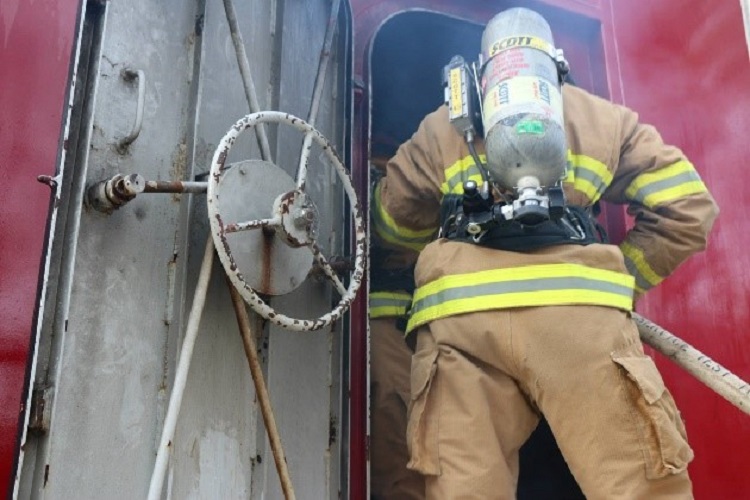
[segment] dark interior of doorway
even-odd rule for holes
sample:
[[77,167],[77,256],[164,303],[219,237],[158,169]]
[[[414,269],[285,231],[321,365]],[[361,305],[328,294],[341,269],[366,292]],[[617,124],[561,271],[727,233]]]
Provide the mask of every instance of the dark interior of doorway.
[[[457,53],[469,61],[477,60],[483,26],[433,12],[415,11],[400,14],[387,21],[380,30],[373,45],[371,63],[372,100],[371,155],[374,164],[381,163],[392,156],[400,144],[410,138],[417,129],[422,118],[442,104],[443,90],[441,78],[443,66]],[[573,500],[585,498],[570,472],[546,422],[542,421],[520,453],[521,469],[517,494],[519,500]]]

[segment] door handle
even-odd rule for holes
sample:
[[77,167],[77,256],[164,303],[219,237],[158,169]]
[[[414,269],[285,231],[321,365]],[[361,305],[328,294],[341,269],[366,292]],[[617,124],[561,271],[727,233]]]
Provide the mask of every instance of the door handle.
[[131,132],[125,137],[119,140],[117,144],[117,149],[120,154],[125,154],[130,146],[138,137],[141,131],[145,101],[145,85],[146,81],[144,71],[126,68],[121,71],[121,76],[125,82],[129,82],[136,81],[138,88],[137,94],[138,98],[135,119]]

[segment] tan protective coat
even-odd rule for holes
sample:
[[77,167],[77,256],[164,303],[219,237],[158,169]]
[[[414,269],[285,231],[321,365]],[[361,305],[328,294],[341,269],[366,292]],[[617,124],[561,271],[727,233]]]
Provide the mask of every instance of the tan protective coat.
[[[659,172],[687,163],[686,157],[678,148],[666,145],[653,127],[638,123],[637,114],[627,108],[613,104],[567,84],[563,89],[566,129],[570,160],[569,173],[563,185],[569,203],[586,207],[601,199],[617,203],[630,203],[629,211],[635,218],[635,224],[620,247],[625,253],[625,265],[635,277],[639,293],[657,284],[692,254],[705,248],[708,233],[718,212],[717,206],[708,192],[694,181],[690,194],[667,193],[666,203],[658,198],[638,202],[636,194],[627,191],[638,187],[638,177]],[[374,216],[376,233],[384,244],[398,247],[399,243],[383,237],[380,222],[383,210],[400,229],[421,234],[436,234],[439,226],[440,203],[446,188],[446,170],[470,155],[466,143],[448,121],[447,108],[443,106],[425,118],[414,136],[401,147],[386,167],[386,175],[379,186]],[[421,254],[416,278],[417,286],[422,286],[435,277],[429,270],[435,255],[444,253],[430,250],[437,245],[459,245],[454,253],[470,252],[467,245],[437,241],[426,246],[428,251]],[[506,267],[507,252],[497,251],[494,256],[479,266],[490,269]],[[584,178],[593,171],[599,172],[590,183]],[[553,251],[546,260],[558,263]],[[483,145],[479,142],[476,149],[483,154]],[[569,258],[577,259],[574,251]],[[582,251],[580,258],[587,259]]]
[[[466,313],[443,314],[418,324],[418,347],[412,361],[409,431],[410,467],[427,475],[427,498],[514,498],[518,474],[518,451],[536,425],[539,411],[545,415],[572,471],[588,498],[691,498],[691,487],[686,468],[692,456],[679,413],[654,364],[644,353],[626,306],[618,308],[586,305],[578,301],[576,306],[519,307],[498,310],[496,305]],[[567,85],[563,92],[570,167],[563,184],[569,203],[587,207],[600,199],[627,204],[636,222],[621,245],[563,245],[525,253],[506,252],[442,239],[430,242],[438,230],[440,205],[443,195],[458,192],[471,174],[468,147],[449,123],[445,106],[425,118],[414,136],[397,151],[375,193],[373,223],[380,245],[420,251],[416,271],[417,295],[444,278],[460,274],[471,280],[486,272],[574,264],[618,275],[633,274],[638,294],[656,285],[692,254],[705,248],[707,236],[719,209],[681,150],[665,144],[653,127],[639,124],[636,113]]]

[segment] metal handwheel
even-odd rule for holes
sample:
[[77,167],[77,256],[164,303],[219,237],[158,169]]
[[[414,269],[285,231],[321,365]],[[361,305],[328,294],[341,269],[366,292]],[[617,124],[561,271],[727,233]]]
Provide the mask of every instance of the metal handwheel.
[[[366,247],[366,235],[357,197],[348,174],[329,141],[316,129],[301,119],[283,112],[267,111],[248,115],[236,122],[219,143],[211,164],[207,192],[207,204],[212,236],[222,264],[233,285],[238,289],[244,299],[259,315],[277,325],[296,331],[308,331],[320,329],[341,317],[353,300],[362,280]],[[319,215],[316,207],[305,191],[308,161],[313,141],[320,146],[342,183],[349,201],[355,238],[355,254],[348,287],[343,284],[322,252],[316,240]],[[264,123],[283,123],[305,134],[296,181],[272,162],[261,160],[247,160],[226,168],[225,163],[231,148],[241,132]],[[299,319],[288,317],[274,310],[258,294],[283,295],[300,286],[312,267],[314,259],[342,297],[334,309],[315,319]]]

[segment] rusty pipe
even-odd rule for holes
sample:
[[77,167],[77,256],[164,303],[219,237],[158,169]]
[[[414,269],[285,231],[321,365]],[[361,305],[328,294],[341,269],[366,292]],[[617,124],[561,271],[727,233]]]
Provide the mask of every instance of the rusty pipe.
[[206,193],[208,184],[207,182],[180,181],[155,181],[145,181],[144,193]]
[[264,378],[260,362],[257,355],[257,349],[254,337],[251,330],[249,318],[244,300],[237,289],[233,285],[227,275],[227,282],[236,314],[244,348],[248,361],[252,377],[271,448],[284,496],[288,500],[294,500],[295,496],[286,460],[271,404],[270,398]]

